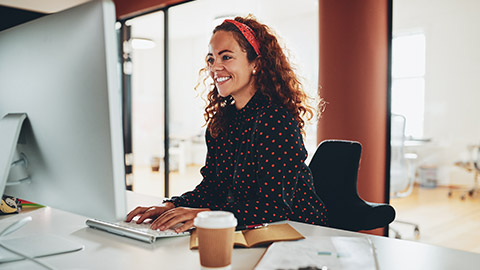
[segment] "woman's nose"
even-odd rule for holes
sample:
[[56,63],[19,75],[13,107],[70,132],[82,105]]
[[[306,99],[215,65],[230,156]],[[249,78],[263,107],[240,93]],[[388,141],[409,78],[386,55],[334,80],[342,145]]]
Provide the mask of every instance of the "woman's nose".
[[223,69],[223,65],[217,61],[214,61],[211,66],[211,70],[214,71],[222,70]]

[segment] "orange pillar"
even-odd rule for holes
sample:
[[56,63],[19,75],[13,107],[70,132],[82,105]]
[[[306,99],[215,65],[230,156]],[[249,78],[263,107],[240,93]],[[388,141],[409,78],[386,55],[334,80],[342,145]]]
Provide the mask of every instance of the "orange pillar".
[[385,177],[386,173],[387,133],[387,84],[389,33],[389,11],[391,4],[390,0],[319,0],[319,51],[319,93],[328,103],[325,111],[319,120],[317,134],[318,142],[327,139],[343,139],[359,141],[363,148],[358,180],[358,188],[360,196],[366,200],[374,202],[386,202],[386,184]]

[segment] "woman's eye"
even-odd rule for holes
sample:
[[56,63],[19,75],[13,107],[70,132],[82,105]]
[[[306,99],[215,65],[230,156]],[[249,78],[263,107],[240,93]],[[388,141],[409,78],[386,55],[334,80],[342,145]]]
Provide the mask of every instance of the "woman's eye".
[[223,56],[222,57],[223,60],[228,60],[232,58],[231,56],[225,55]]
[[210,57],[211,58],[207,58],[207,60],[206,60],[208,64],[212,65],[214,63],[214,59]]

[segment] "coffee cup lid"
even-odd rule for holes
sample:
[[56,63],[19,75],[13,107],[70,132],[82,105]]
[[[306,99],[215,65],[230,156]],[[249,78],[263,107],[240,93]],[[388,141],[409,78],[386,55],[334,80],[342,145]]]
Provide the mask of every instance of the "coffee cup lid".
[[196,227],[216,229],[227,228],[235,227],[237,225],[237,221],[233,214],[233,213],[225,211],[205,211],[197,214],[196,218],[194,220],[194,224]]

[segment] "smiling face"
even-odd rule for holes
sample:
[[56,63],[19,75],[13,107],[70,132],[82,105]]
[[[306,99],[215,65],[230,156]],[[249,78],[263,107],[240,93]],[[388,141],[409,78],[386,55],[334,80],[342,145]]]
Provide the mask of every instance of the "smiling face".
[[252,73],[255,68],[255,61],[249,62],[247,58],[247,54],[245,50],[241,48],[231,32],[225,31],[217,31],[212,37],[209,46],[209,52],[207,56],[207,61],[210,74],[214,81],[219,93],[221,97],[226,97],[230,95],[234,98],[236,108],[240,109],[244,107],[255,93],[254,80]]

